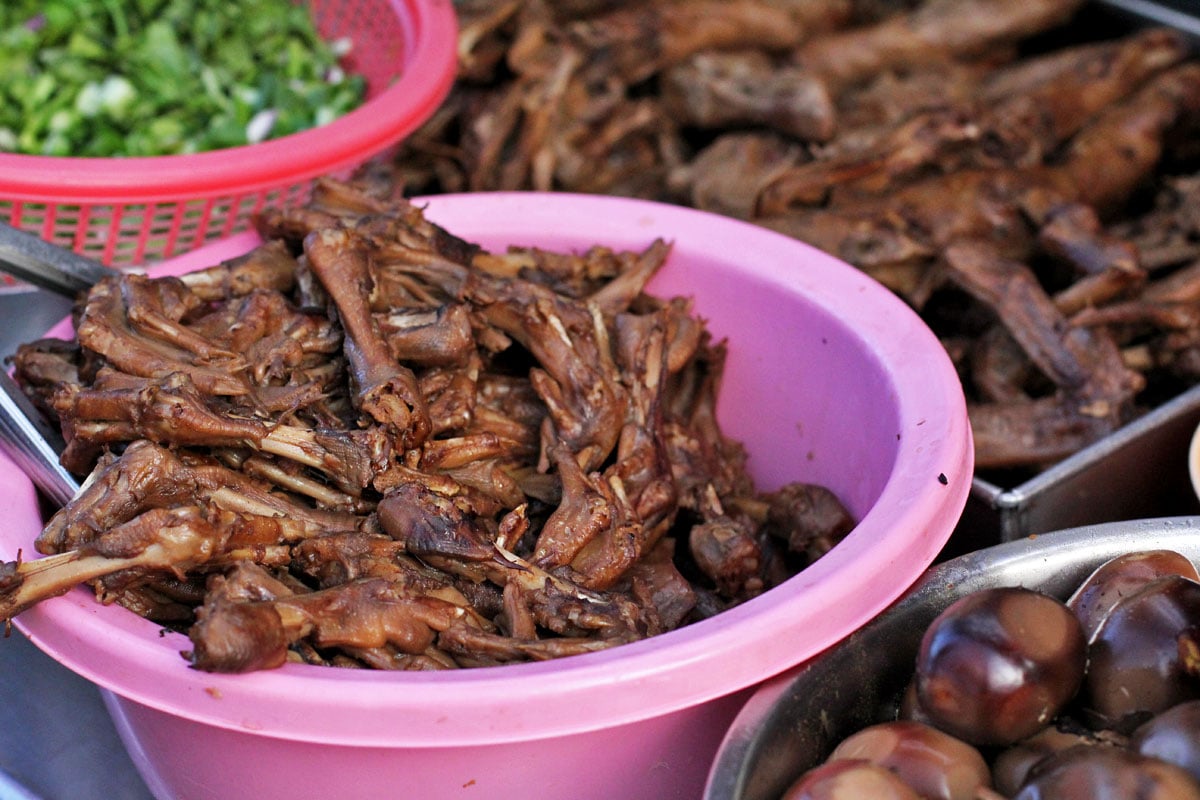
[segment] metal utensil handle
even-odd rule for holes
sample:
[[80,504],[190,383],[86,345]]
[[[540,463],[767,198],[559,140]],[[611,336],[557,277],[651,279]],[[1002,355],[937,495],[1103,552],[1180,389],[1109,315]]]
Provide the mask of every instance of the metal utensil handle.
[[1132,16],[1137,20],[1176,28],[1189,36],[1195,47],[1200,47],[1200,10],[1192,0],[1163,0],[1159,2],[1152,0],[1102,0],[1103,4]]
[[79,488],[78,482],[61,464],[59,458],[63,446],[61,436],[48,425],[17,384],[4,370],[0,370],[0,450],[28,475],[35,485],[57,504],[64,505],[75,495]]
[[6,769],[0,769],[0,796],[9,800],[41,800],[41,795],[37,794]]
[[93,285],[110,272],[101,264],[67,249],[46,241],[35,235],[21,230],[5,223],[0,223],[0,270],[28,283],[71,298]]

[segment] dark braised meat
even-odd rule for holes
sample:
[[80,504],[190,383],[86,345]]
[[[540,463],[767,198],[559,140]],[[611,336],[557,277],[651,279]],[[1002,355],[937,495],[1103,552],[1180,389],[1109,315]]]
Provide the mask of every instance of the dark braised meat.
[[[550,189],[646,197],[744,218],[815,245],[863,269],[909,301],[940,337],[959,367],[971,405],[978,469],[999,480],[1030,475],[1086,446],[1194,384],[1200,374],[1200,314],[1193,288],[1200,277],[1195,191],[1200,159],[1200,66],[1184,35],[1171,29],[1132,26],[1078,0],[1041,0],[1025,3],[951,0],[778,2],[590,2],[558,4],[515,0],[505,3],[463,2],[460,77],[446,105],[405,144],[395,162],[396,183],[414,194],[499,189]],[[977,280],[986,261],[988,289]]]
[[763,592],[822,554],[849,530],[848,515],[830,494],[786,559],[772,543],[804,523],[798,504],[758,493],[745,470],[745,455],[717,428],[715,410],[725,344],[713,342],[686,298],[655,299],[642,291],[671,251],[661,240],[636,253],[598,247],[576,254],[525,248],[489,253],[429,223],[415,206],[361,184],[324,180],[306,208],[264,214],[260,227],[269,240],[252,254],[179,279],[113,274],[82,300],[78,345],[44,340],[24,346],[15,360],[17,378],[63,428],[68,468],[88,478],[78,496],[53,516],[35,543],[43,558],[13,562],[0,568],[0,617],[7,619],[41,600],[87,582],[102,602],[114,602],[190,634],[190,661],[197,669],[236,672],[301,662],[387,669],[446,669],[550,658],[603,649],[670,630]]

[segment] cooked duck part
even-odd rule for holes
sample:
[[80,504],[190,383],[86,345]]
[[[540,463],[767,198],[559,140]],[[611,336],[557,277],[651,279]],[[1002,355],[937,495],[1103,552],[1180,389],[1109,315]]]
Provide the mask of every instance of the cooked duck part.
[[[1028,268],[998,257],[988,245],[960,244],[946,250],[946,262],[953,280],[996,309],[1010,336],[1019,343],[1027,356],[1057,387],[1055,397],[1014,405],[1025,412],[1027,423],[1016,431],[1010,414],[999,414],[977,406],[971,408],[973,431],[986,443],[976,461],[983,467],[1011,467],[1013,450],[1042,454],[1048,462],[1064,457],[1063,447],[1078,446],[1079,436],[1099,438],[1127,421],[1135,394],[1143,388],[1143,376],[1127,368],[1115,343],[1105,330],[1071,327],[1047,297]],[[1005,434],[1011,437],[1008,446],[1002,442]]]
[[539,365],[528,373],[535,390],[545,405],[552,427],[542,437],[561,440],[580,455],[582,468],[590,471],[606,460],[617,442],[625,412],[626,392],[613,361],[609,332],[598,306],[574,302],[528,281],[484,279],[471,280],[464,289],[467,299],[476,306],[481,317],[528,350]]
[[1186,40],[1176,32],[1156,28],[1112,43],[1086,45],[1019,62],[981,77],[974,98],[911,113],[895,126],[881,130],[876,137],[859,137],[857,147],[834,147],[820,158],[789,168],[761,190],[757,212],[765,217],[786,212],[791,206],[837,206],[852,203],[856,195],[880,196],[931,172],[945,173],[969,168],[1022,167],[1040,164],[1097,115],[1141,86],[1148,78],[1182,61],[1188,53]]
[[61,553],[83,546],[108,529],[132,520],[147,510],[173,507],[198,499],[218,509],[270,518],[310,535],[316,531],[354,529],[358,524],[357,518],[350,514],[311,508],[283,492],[279,492],[243,473],[182,452],[172,452],[147,440],[138,440],[129,444],[120,457],[104,457],[72,501],[53,515],[35,543],[38,552],[49,554]]
[[413,371],[393,357],[368,306],[366,297],[372,283],[367,268],[367,254],[348,232],[336,228],[317,231],[305,238],[305,250],[310,266],[321,281],[337,309],[339,319],[346,332],[345,352],[352,376],[357,408],[385,427],[395,436],[400,449],[419,447],[429,433],[430,425],[428,414]]
[[715,412],[724,348],[713,342],[688,298],[646,295],[647,283],[669,258],[670,246],[660,239],[629,253],[597,245],[573,254],[526,247],[489,253],[427,222],[420,209],[372,184],[349,186],[325,178],[305,209],[270,213],[261,225],[277,234],[257,253],[216,266],[194,279],[114,275],[83,300],[80,317],[91,331],[77,346],[44,342],[25,348],[17,362],[18,378],[50,408],[68,440],[67,463],[87,480],[79,494],[52,517],[35,544],[43,558],[4,565],[0,587],[11,615],[82,582],[98,597],[190,633],[193,667],[243,672],[292,662],[378,669],[449,669],[585,653],[652,636],[753,596],[786,578],[766,545],[767,499],[754,490],[740,446],[720,433]]
[[891,16],[875,24],[817,37],[803,44],[794,55],[795,63],[819,76],[833,88],[839,90],[888,69],[920,65],[980,55],[1066,22],[1081,4],[1083,0],[1038,0],[1017,4],[996,0],[972,0],[968,3],[951,0],[927,0],[912,11]]
[[[1138,412],[1193,383],[1194,346],[1181,329],[1190,312],[1138,301],[1141,286],[1157,271],[1177,270],[1199,257],[1197,227],[1179,190],[1197,164],[1196,59],[1177,31],[1151,27],[1125,32],[1098,24],[1096,11],[1075,0],[1015,4],[981,0],[968,7],[945,0],[832,3],[783,2],[730,4],[590,2],[548,5],[514,0],[502,4],[464,3],[460,80],[440,111],[405,143],[395,165],[397,184],[419,193],[500,189],[553,189],[607,193],[687,204],[753,221],[818,246],[854,264],[891,287],[921,312],[950,349],[984,336],[992,310],[973,296],[958,310],[942,264],[945,249],[964,241],[990,241],[1005,259],[1029,267],[1070,324],[1105,328],[1148,386],[1134,399]],[[1041,370],[996,336],[957,355],[971,400],[990,404],[1030,397],[1025,378]],[[754,41],[741,41],[728,23],[736,18],[743,34],[773,27]],[[1024,465],[1034,472],[1047,464],[1041,448]],[[1078,431],[1057,451],[1066,452],[1087,438]],[[1157,191],[1162,208],[1146,208]]]
[[287,659],[288,645],[303,638],[319,649],[346,646],[371,649],[389,645],[411,655],[420,655],[434,643],[437,633],[456,625],[475,625],[477,621],[467,608],[431,596],[409,591],[403,584],[381,578],[364,578],[306,594],[283,596],[265,600],[239,601],[230,599],[218,589],[210,592],[210,598],[197,612],[197,621],[188,632],[194,648],[188,656],[194,668],[215,672],[240,672],[279,666]]
[[248,295],[256,290],[290,291],[295,285],[297,265],[294,258],[282,240],[275,240],[244,255],[230,259],[216,266],[191,272],[180,277],[181,282],[197,297],[205,301],[215,301]]
[[133,519],[109,529],[78,548],[36,560],[11,562],[4,565],[0,574],[0,616],[9,619],[42,600],[63,594],[78,585],[123,570],[171,572],[181,576],[224,552],[227,530],[206,519],[198,506],[152,509]]
[[820,558],[851,532],[855,524],[854,519],[839,499],[827,487],[813,483],[793,482],[767,494],[767,528],[773,536],[786,540],[789,551],[804,555],[809,562]]
[[[165,308],[165,304],[187,296],[182,290],[155,292],[149,288],[146,278],[135,275],[115,275],[104,279],[91,289],[77,328],[78,341],[84,347],[102,357],[111,365],[131,375],[149,378],[157,378],[176,373],[186,374],[204,394],[231,396],[246,395],[251,389],[242,375],[248,365],[239,355],[207,342],[184,327],[173,324],[170,313],[182,310],[176,301],[174,310]],[[147,303],[148,307],[130,312],[130,298]],[[157,287],[173,282],[168,279],[153,285]]]
[[801,68],[781,65],[760,50],[731,53],[703,51],[664,72],[661,78],[664,106],[684,125],[706,129],[735,128],[745,126],[763,127],[806,141],[827,141],[835,134],[837,123],[836,109],[826,84]]
[[813,33],[816,26],[835,26],[846,11],[845,0],[833,0],[805,5],[800,3],[783,4],[762,0],[737,0],[733,2],[683,0],[643,4],[623,8],[599,17],[570,22],[567,34],[597,60],[590,67],[592,74],[616,76],[629,83],[635,83],[698,52],[753,47],[779,52],[791,49]]

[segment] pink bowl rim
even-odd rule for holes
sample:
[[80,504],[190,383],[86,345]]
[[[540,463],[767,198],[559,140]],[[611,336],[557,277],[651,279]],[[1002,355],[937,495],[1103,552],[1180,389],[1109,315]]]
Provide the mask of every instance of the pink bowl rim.
[[288,186],[362,162],[404,138],[431,117],[451,89],[456,73],[458,24],[452,0],[389,0],[410,36],[400,77],[363,105],[325,125],[261,143],[194,154],[119,158],[61,157],[0,153],[0,196],[9,201],[81,204],[139,204],[239,195]]
[[[421,199],[431,220],[468,239],[519,242],[541,230],[588,229],[587,242],[639,248],[658,235],[673,241],[676,249],[703,248],[755,255],[736,262],[734,270],[778,286],[780,292],[800,292],[856,331],[886,328],[865,341],[893,379],[899,431],[906,441],[878,500],[843,543],[783,585],[718,616],[660,636],[605,651],[555,661],[434,673],[394,673],[289,665],[273,671],[231,676],[193,671],[179,655],[191,642],[118,608],[100,606],[81,588],[24,612],[14,623],[44,652],[117,697],[209,725],[284,739],[356,746],[452,747],[532,740],[613,727],[675,712],[756,684],[819,653],[887,607],[930,565],[955,528],[969,492],[975,461],[962,386],[944,349],[922,320],[896,296],[862,272],[802,242],[741,221],[688,208],[628,198],[554,193],[517,192],[443,195]],[[246,251],[258,241],[254,234],[242,234],[166,262],[168,272],[191,270]],[[20,508],[36,507],[36,494],[28,479],[0,454],[0,484],[10,488]],[[96,624],[105,630],[99,638],[80,630]],[[789,641],[787,633],[804,633],[803,647]],[[523,220],[520,231],[505,227],[511,219]]]

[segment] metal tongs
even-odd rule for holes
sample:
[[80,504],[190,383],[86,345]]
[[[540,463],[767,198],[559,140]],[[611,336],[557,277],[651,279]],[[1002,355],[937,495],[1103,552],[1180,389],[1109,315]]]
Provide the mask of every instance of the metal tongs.
[[1122,12],[1137,21],[1172,27],[1188,35],[1196,46],[1200,46],[1200,10],[1194,0],[1101,0],[1102,4]]
[[0,270],[28,283],[73,299],[79,292],[88,289],[110,272],[100,263],[4,223],[0,223]]
[[[48,422],[5,370],[0,369],[0,450],[22,469],[45,495],[61,506],[77,493],[80,485],[58,460],[64,445],[61,435]],[[109,272],[102,264],[0,222],[0,270],[30,284],[70,298],[93,285]]]

